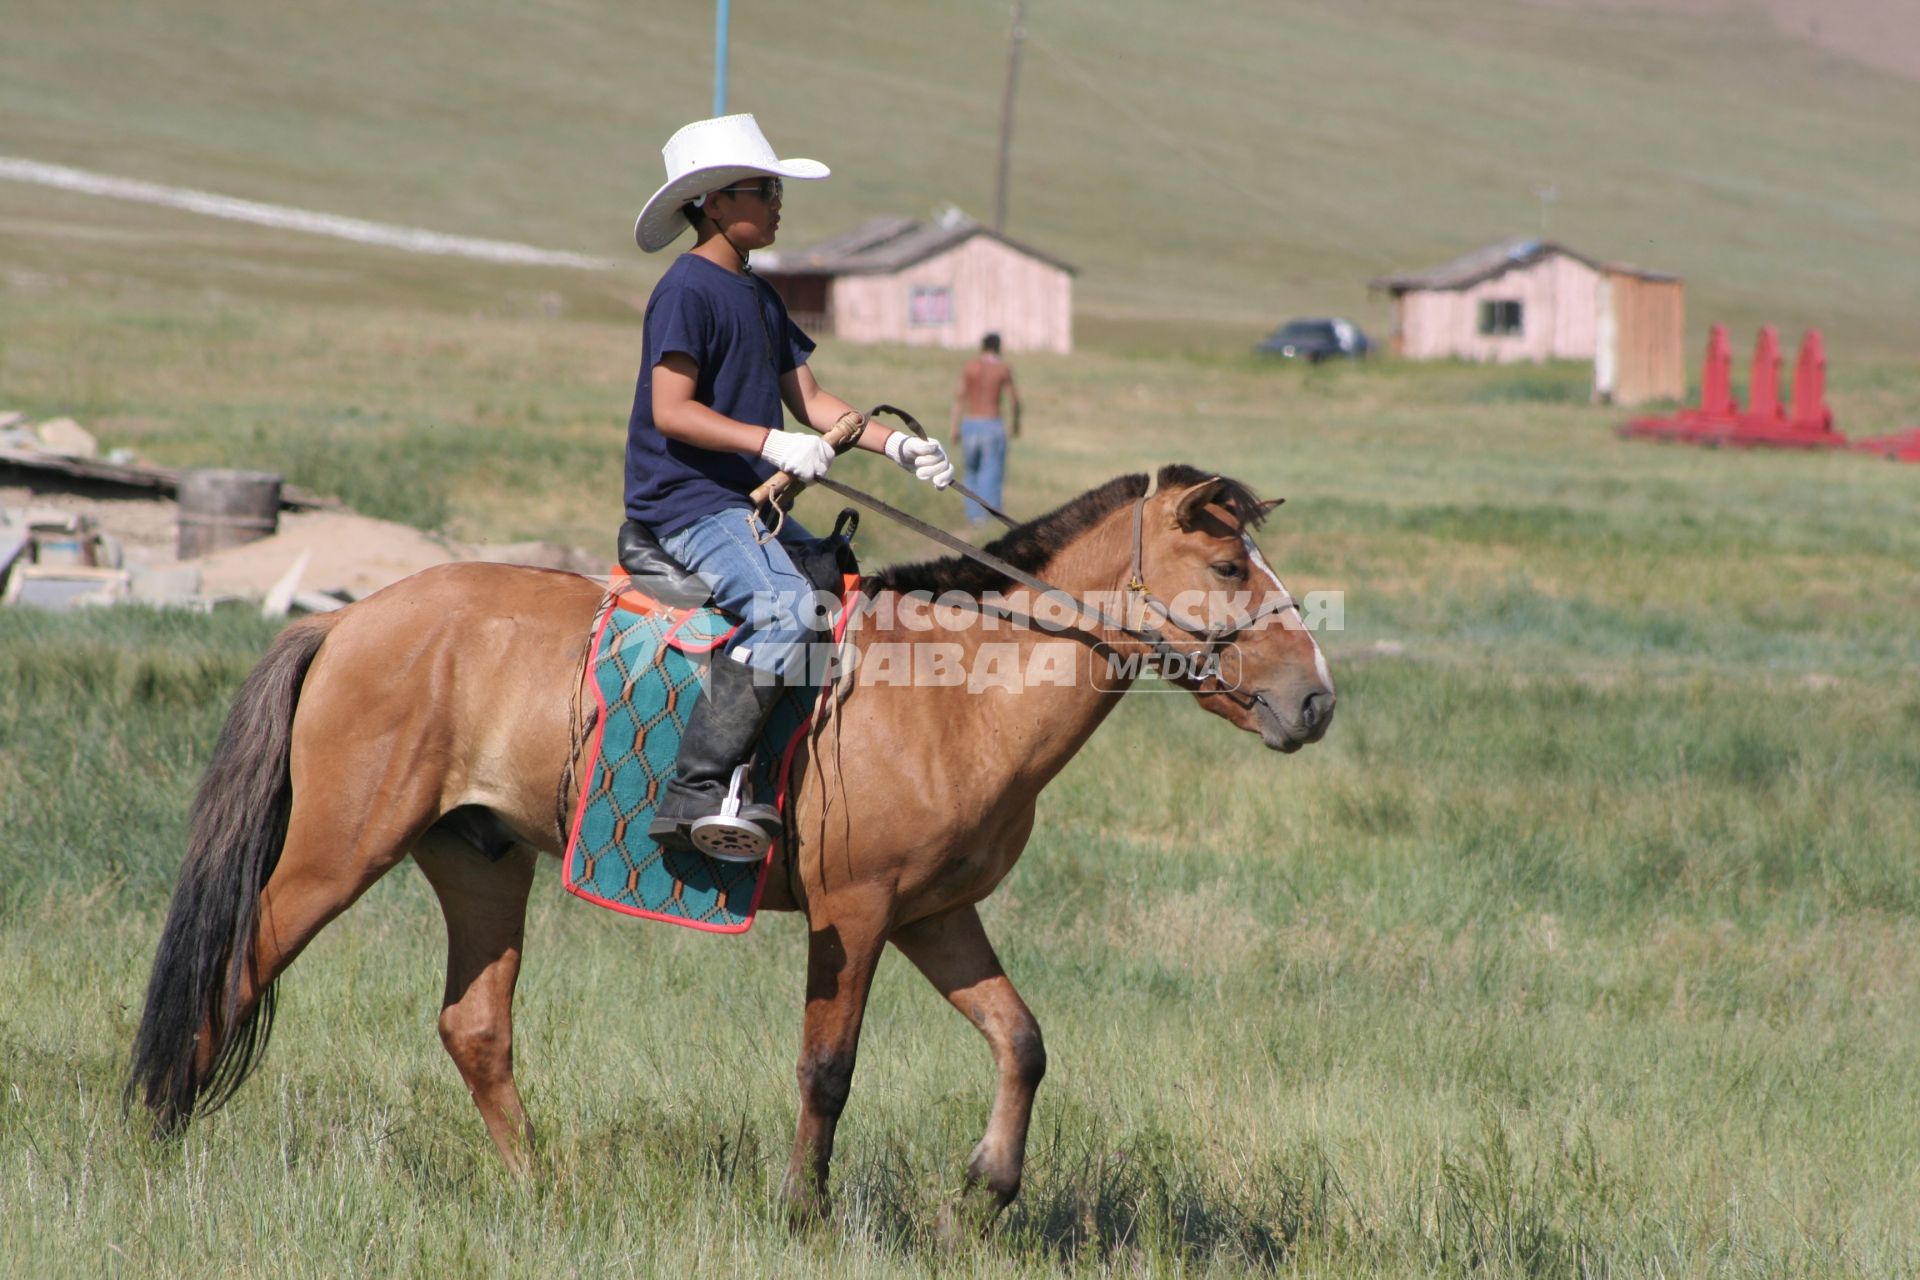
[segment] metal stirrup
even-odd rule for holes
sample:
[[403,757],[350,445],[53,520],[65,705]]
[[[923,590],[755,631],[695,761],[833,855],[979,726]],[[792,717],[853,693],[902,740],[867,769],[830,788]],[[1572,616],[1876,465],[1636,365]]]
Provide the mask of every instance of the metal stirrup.
[[749,763],[742,763],[734,769],[726,796],[718,813],[697,820],[691,825],[690,838],[701,852],[720,860],[736,862],[758,862],[764,857],[772,838],[762,826],[740,816],[747,792]]

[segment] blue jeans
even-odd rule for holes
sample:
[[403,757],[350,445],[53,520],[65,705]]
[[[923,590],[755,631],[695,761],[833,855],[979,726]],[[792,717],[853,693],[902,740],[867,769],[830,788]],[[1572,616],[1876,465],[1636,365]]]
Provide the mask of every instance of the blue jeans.
[[[1001,418],[964,418],[960,424],[963,481],[987,503],[996,508],[1004,508],[1002,495],[1007,447],[1007,437]],[[980,504],[968,497],[964,505],[969,523],[978,524],[987,519],[988,513]]]
[[745,508],[728,508],[702,517],[684,528],[659,539],[664,548],[710,587],[716,606],[741,622],[723,649],[726,655],[786,682],[807,679],[807,643],[815,636],[817,616],[812,583],[796,566],[787,548],[818,541],[797,521],[787,518],[777,538],[757,543],[758,520],[750,525]]

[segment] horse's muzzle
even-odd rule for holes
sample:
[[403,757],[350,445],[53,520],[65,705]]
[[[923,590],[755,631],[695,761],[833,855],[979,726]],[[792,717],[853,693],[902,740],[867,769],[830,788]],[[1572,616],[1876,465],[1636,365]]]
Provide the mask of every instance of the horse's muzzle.
[[1336,702],[1335,693],[1317,686],[1300,699],[1290,715],[1282,713],[1279,708],[1286,705],[1283,695],[1260,693],[1255,697],[1261,738],[1270,749],[1291,753],[1322,738],[1331,722]]

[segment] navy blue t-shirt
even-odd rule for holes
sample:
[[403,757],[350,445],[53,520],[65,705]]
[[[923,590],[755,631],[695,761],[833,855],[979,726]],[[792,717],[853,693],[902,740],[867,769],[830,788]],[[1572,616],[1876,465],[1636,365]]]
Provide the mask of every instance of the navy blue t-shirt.
[[770,463],[733,452],[709,450],[663,437],[652,420],[652,372],[667,353],[683,352],[699,366],[694,399],[731,419],[776,430],[785,428],[779,378],[805,362],[816,345],[792,323],[777,292],[750,273],[736,274],[697,255],[685,252],[668,268],[651,295],[644,318],[643,355],[630,422],[626,455],[625,502],[627,516],[648,526],[656,536],[666,536],[715,511],[748,506],[747,495],[775,470]]

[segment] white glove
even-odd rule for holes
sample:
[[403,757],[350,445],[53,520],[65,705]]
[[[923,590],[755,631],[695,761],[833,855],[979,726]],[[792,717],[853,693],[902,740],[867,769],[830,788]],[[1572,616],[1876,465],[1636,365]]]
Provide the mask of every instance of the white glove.
[[820,436],[780,430],[770,430],[759,455],[804,484],[824,478],[835,456],[833,448]]
[[903,432],[894,432],[886,441],[885,450],[888,457],[904,468],[912,471],[917,479],[932,483],[936,489],[943,490],[954,482],[955,470],[942,445],[937,441],[920,439]]

